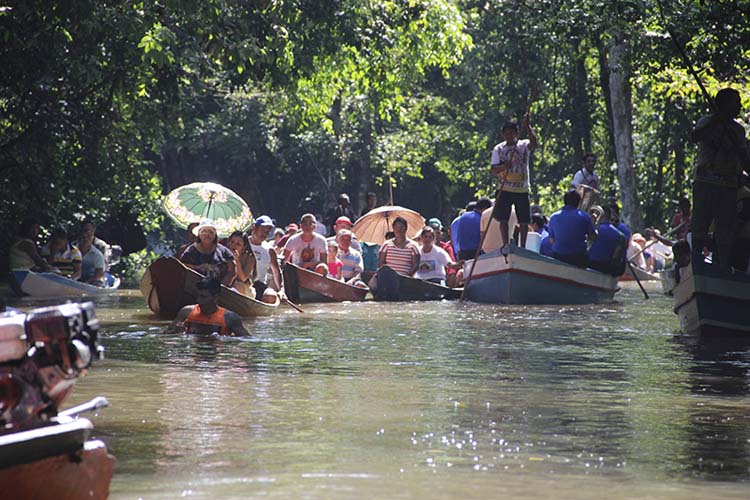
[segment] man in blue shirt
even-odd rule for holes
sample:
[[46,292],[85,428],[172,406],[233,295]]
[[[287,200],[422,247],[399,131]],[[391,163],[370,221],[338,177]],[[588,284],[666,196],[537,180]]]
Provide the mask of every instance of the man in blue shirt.
[[612,207],[608,206],[604,206],[602,210],[602,214],[599,219],[598,236],[596,240],[589,250],[589,267],[598,271],[615,276],[622,274],[620,271],[622,259],[627,243],[626,236],[611,223]]
[[467,212],[475,210],[477,201],[470,201],[466,206],[464,211],[460,211],[459,213],[451,223],[450,225],[451,241],[454,251],[454,255],[458,255],[460,251],[459,238],[459,221],[462,215]]
[[459,218],[457,226],[457,239],[453,239],[458,242],[459,249],[458,260],[467,260],[475,258],[480,244],[481,236],[480,230],[481,222],[481,213],[492,206],[490,199],[486,197],[482,197],[477,201],[475,210],[468,210]]
[[596,230],[588,214],[577,209],[581,199],[577,191],[570,189],[564,196],[564,208],[552,215],[549,222],[549,233],[553,244],[552,247],[553,257],[557,259],[579,267],[584,267],[588,266],[587,237],[590,241],[596,238]]
[[[627,246],[630,242],[631,232],[630,228],[623,222],[620,219],[620,215],[619,208],[614,203],[611,207],[611,220],[613,225],[625,236],[626,242],[626,250],[627,250]],[[624,274],[627,263],[626,265],[626,259],[627,251],[626,251],[622,253],[618,276]]]

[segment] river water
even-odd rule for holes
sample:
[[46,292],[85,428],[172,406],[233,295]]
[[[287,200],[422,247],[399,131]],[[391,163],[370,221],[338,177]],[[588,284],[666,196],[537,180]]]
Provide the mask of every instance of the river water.
[[453,302],[409,303],[307,304],[303,315],[287,308],[274,317],[244,321],[253,338],[206,339],[161,334],[167,323],[151,316],[137,290],[97,300],[106,355],[77,386],[69,405],[105,394],[112,406],[92,417],[96,434],[119,460],[111,486],[111,499],[466,499],[507,498],[548,499],[750,499],[750,342],[708,342],[676,336],[679,324],[668,299],[654,289],[646,302],[637,288],[626,287],[612,304],[592,306],[493,306]]

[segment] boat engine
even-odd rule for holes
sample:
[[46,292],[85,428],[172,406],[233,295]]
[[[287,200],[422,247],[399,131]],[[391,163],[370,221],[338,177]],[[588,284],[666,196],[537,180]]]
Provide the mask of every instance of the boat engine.
[[0,318],[0,434],[43,425],[58,414],[58,409],[69,394],[78,377],[82,375],[95,357],[101,358],[104,349],[98,343],[99,322],[95,315],[93,302],[79,304],[71,303],[32,310],[27,314],[16,314]]

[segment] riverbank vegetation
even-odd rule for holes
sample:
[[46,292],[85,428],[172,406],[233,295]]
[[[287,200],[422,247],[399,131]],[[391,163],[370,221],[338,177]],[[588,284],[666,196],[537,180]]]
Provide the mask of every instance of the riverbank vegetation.
[[[532,123],[541,142],[532,164],[533,197],[549,212],[559,206],[560,190],[577,168],[583,151],[596,152],[606,199],[619,201],[631,226],[662,225],[674,210],[676,200],[689,193],[694,147],[685,140],[690,127],[708,107],[668,31],[670,27],[711,94],[726,84],[740,89],[746,106],[750,91],[750,6],[747,2],[678,0],[662,5],[652,0],[562,0],[514,1],[435,0],[386,2],[304,0],[274,1],[193,0],[141,2],[70,0],[63,2],[26,0],[0,2],[0,166],[4,179],[0,207],[3,227],[12,228],[23,216],[35,215],[48,227],[91,217],[121,236],[125,230],[153,231],[165,224],[158,207],[163,192],[184,183],[207,179],[227,185],[248,200],[253,211],[272,214],[282,225],[312,206],[322,213],[339,192],[348,192],[360,208],[368,190],[415,209],[447,220],[474,195],[492,193],[493,181],[487,167],[503,121],[517,118],[526,107],[533,82],[541,81],[541,94],[531,107]],[[3,248],[11,241],[5,232]]]

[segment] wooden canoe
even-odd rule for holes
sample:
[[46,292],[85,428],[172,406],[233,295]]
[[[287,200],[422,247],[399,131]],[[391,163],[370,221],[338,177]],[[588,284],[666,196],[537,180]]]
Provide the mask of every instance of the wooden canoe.
[[375,300],[384,301],[428,301],[448,299],[459,299],[461,295],[461,289],[454,289],[437,284],[422,280],[398,274],[390,266],[382,266],[370,281],[371,291]]
[[[650,273],[633,265],[632,269],[636,274],[638,278],[641,282],[646,281],[661,281],[662,277],[658,274]],[[631,270],[631,266],[626,266],[625,273],[618,278],[619,281],[635,281],[635,278]]]
[[94,426],[85,417],[77,419],[33,429],[16,432],[0,436],[0,482],[3,486],[3,498],[31,498],[43,500],[70,500],[85,499],[103,500],[107,498],[116,460],[108,453],[105,445],[100,440],[86,440]]
[[120,279],[107,273],[108,286],[100,287],[70,279],[58,274],[45,272],[39,273],[28,270],[13,270],[11,274],[16,283],[18,289],[24,294],[34,297],[47,298],[81,296],[107,295],[116,291],[120,284]]
[[[195,271],[188,268],[177,259],[170,257],[162,257],[153,262],[145,272],[140,284],[140,289],[149,307],[154,313],[167,318],[174,318],[182,307],[196,303],[197,291],[196,285],[204,277]],[[222,285],[218,305],[232,311],[243,317],[266,316],[272,314],[277,310],[280,301],[277,299],[276,303],[270,304],[248,297]]]
[[326,302],[363,301],[369,289],[354,286],[299,267],[289,263],[284,263],[284,289],[290,300],[301,303]]

